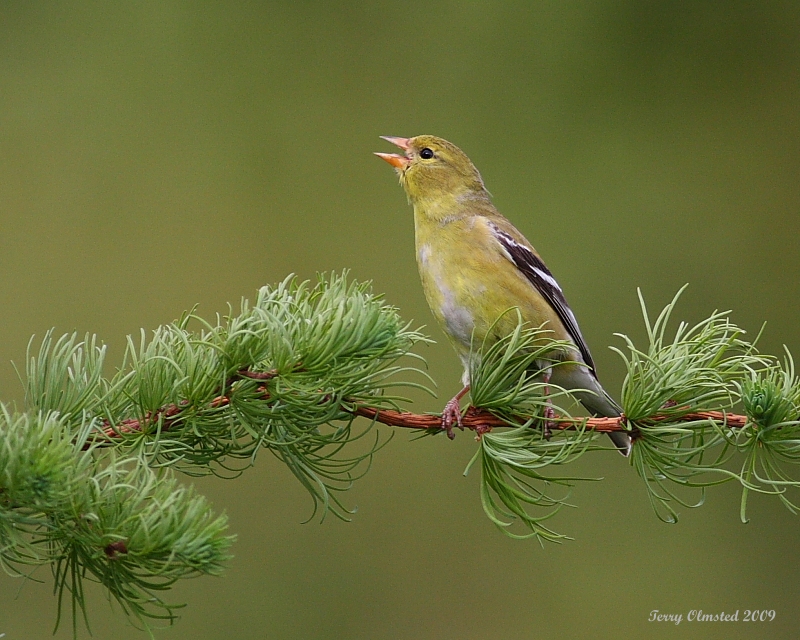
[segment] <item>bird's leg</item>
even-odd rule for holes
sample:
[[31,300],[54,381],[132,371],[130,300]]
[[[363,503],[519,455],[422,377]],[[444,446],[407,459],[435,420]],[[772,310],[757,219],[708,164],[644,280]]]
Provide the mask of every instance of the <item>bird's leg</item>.
[[552,368],[550,367],[543,372],[544,390],[544,395],[546,399],[546,405],[544,413],[543,436],[545,440],[549,440],[552,435],[551,429],[555,426],[553,420],[555,417],[555,413],[549,396],[550,392],[549,384],[552,374]]
[[456,437],[453,431],[453,425],[457,426],[463,431],[460,405],[460,401],[463,397],[470,389],[470,385],[465,385],[463,389],[446,404],[442,413],[442,427],[447,433],[448,438],[452,440]]

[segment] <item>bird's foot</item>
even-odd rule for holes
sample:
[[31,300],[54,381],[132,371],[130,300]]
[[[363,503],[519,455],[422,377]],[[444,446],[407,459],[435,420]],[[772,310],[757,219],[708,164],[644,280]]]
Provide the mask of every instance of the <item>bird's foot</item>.
[[464,427],[463,428],[460,406],[460,400],[461,396],[460,395],[451,399],[445,406],[442,413],[442,428],[447,432],[447,437],[452,441],[455,437],[452,427],[456,426],[463,431]]

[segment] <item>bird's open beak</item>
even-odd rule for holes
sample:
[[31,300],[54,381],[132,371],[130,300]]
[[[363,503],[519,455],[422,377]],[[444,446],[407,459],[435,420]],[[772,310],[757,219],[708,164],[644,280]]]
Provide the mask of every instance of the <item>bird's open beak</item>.
[[409,139],[405,138],[388,136],[379,136],[383,139],[395,145],[404,150],[409,150]]
[[[411,160],[408,157],[397,154],[392,154],[375,152],[375,154],[396,168],[401,170],[406,168]],[[379,136],[382,138],[404,150],[409,151],[408,138],[385,136]]]

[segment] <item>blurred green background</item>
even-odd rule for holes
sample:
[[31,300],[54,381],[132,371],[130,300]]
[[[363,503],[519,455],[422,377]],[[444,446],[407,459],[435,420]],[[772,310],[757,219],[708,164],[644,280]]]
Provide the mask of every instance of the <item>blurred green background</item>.
[[[458,388],[459,365],[430,317],[415,272],[412,217],[392,170],[370,152],[391,150],[377,135],[437,134],[460,145],[479,167],[498,207],[535,243],[568,294],[608,390],[618,393],[623,368],[607,347],[616,331],[642,338],[636,286],[657,310],[687,281],[691,284],[679,309],[681,319],[698,320],[717,308],[734,309],[733,319],[754,333],[767,320],[763,349],[777,353],[785,342],[798,355],[800,188],[800,4],[788,2],[691,3],[616,1],[581,2],[347,2],[161,2],[1,2],[0,7],[0,314],[0,399],[21,403],[21,385],[9,361],[23,365],[27,339],[48,329],[98,333],[119,358],[126,334],[170,321],[196,303],[208,317],[286,275],[349,268],[357,279],[369,279],[405,317],[426,324],[441,344],[422,350],[445,399]],[[476,475],[460,476],[475,446],[468,435],[411,442],[400,432],[346,499],[359,508],[353,522],[308,523],[311,502],[287,470],[266,454],[237,481],[198,481],[239,537],[226,576],[186,582],[172,595],[190,604],[177,626],[157,637],[225,639],[530,638],[796,638],[799,522],[774,499],[752,498],[749,525],[739,523],[736,486],[712,490],[702,510],[684,510],[678,526],[657,521],[634,471],[613,453],[591,455],[573,472],[606,477],[605,481],[576,488],[575,509],[560,513],[554,526],[577,539],[559,546],[507,540],[481,513]],[[10,640],[48,637],[56,614],[50,575],[39,571],[43,584],[0,579],[0,633]],[[772,623],[652,623],[649,611],[675,612],[776,609]],[[93,589],[90,612],[96,638],[143,638]],[[415,410],[438,410],[443,401],[418,396]],[[70,637],[67,623],[56,637]]]

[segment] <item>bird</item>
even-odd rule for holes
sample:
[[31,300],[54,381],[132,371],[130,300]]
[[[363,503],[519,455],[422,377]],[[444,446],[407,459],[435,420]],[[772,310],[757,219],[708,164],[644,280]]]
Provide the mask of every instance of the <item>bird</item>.
[[[464,367],[463,388],[444,407],[441,425],[452,439],[454,425],[461,427],[460,401],[470,390],[469,370],[472,344],[487,344],[513,332],[517,325],[516,316],[504,312],[516,307],[523,321],[534,327],[544,326],[556,340],[567,341],[566,353],[552,354],[564,363],[545,369],[544,380],[571,391],[590,413],[607,417],[620,417],[623,411],[600,384],[592,356],[562,289],[533,246],[495,207],[479,171],[464,152],[453,143],[432,135],[410,137],[380,136],[405,153],[374,153],[395,168],[414,214],[416,259],[425,296],[433,314],[454,347]],[[630,454],[632,442],[627,434],[621,431],[609,433],[615,447],[626,457]]]

